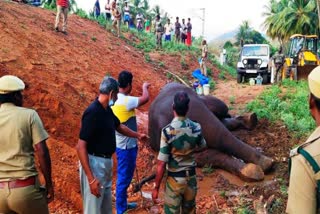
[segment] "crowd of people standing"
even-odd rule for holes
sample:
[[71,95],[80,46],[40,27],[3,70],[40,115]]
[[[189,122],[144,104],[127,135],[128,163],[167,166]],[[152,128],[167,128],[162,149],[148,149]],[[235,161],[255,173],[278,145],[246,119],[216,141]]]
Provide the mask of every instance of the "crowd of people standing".
[[[134,19],[133,14],[126,0],[123,7],[121,9],[115,0],[110,3],[110,0],[107,0],[105,7],[105,17],[107,21],[112,20],[114,30],[116,31],[118,36],[120,36],[120,24],[121,22],[127,26],[127,28],[135,28],[139,31],[151,32],[155,33],[158,48],[162,48],[162,40],[164,39],[165,42],[173,41],[172,37],[174,36],[174,42],[179,43],[186,44],[189,48],[192,44],[192,34],[191,36],[192,28],[191,20],[192,19],[188,18],[186,23],[184,17],[180,24],[179,17],[176,17],[176,22],[172,25],[170,18],[161,19],[160,15],[158,14],[153,21],[148,17],[144,17],[140,10],[138,11]],[[93,10],[95,18],[102,15],[100,7],[99,0],[96,0]]]

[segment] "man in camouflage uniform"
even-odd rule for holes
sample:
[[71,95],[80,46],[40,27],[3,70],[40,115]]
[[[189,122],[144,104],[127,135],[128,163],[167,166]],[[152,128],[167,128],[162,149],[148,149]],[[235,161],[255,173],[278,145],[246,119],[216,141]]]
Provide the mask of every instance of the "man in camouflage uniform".
[[317,128],[315,130],[309,137],[306,142],[294,149],[290,151],[291,163],[291,168],[288,192],[288,199],[286,211],[288,213],[319,213],[319,187],[320,173],[319,169],[320,161],[320,66],[318,66],[308,75],[308,82],[310,91],[309,102],[309,106],[310,112],[316,123]]
[[197,183],[195,170],[196,164],[194,154],[195,148],[198,146],[202,148],[206,148],[206,142],[202,136],[200,124],[192,121],[186,117],[187,111],[188,113],[189,98],[186,92],[177,92],[174,97],[173,110],[174,114],[174,118],[171,123],[166,126],[162,130],[160,148],[158,159],[155,188],[152,193],[152,197],[154,201],[158,198],[158,193],[161,181],[165,171],[165,167],[167,164],[168,174],[165,192],[165,202],[164,209],[165,213],[195,213],[195,200],[197,192]]

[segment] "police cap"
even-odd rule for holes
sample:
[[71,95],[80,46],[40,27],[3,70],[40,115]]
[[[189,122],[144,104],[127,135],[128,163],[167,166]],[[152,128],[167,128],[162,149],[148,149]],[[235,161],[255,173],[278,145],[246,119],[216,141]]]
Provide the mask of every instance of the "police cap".
[[25,89],[25,85],[23,81],[17,77],[12,75],[5,75],[0,78],[0,94],[6,94],[17,91],[21,91]]
[[308,83],[310,91],[314,96],[320,99],[320,66],[317,66],[316,68],[312,70],[312,71],[308,76]]

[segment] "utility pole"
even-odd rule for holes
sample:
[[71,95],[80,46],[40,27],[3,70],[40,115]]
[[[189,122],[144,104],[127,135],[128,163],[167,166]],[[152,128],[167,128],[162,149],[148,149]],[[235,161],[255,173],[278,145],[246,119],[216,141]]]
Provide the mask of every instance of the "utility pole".
[[205,8],[200,8],[201,11],[202,9],[203,15],[202,13],[202,17],[203,18],[199,17],[202,21],[202,36],[204,39],[204,33],[205,19]]

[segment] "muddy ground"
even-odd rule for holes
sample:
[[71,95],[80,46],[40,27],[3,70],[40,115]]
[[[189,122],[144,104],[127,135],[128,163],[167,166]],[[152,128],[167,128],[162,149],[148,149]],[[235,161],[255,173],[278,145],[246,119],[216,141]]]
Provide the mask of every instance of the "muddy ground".
[[[99,84],[104,75],[108,74],[116,77],[121,70],[128,69],[134,74],[134,84],[132,94],[138,96],[142,91],[141,86],[144,81],[149,81],[152,85],[150,90],[151,101],[137,111],[140,131],[147,132],[147,113],[149,105],[164,85],[172,80],[167,78],[166,71],[171,71],[192,81],[191,71],[197,68],[197,60],[186,53],[184,59],[188,67],[182,67],[180,63],[181,55],[179,54],[169,56],[161,51],[150,54],[152,62],[147,64],[143,53],[127,44],[126,40],[132,36],[124,33],[125,39],[118,39],[112,34],[107,32],[95,22],[82,19],[74,15],[69,15],[68,36],[52,31],[56,12],[15,3],[0,0],[0,76],[7,74],[17,75],[25,81],[27,87],[24,92],[25,106],[36,109],[43,121],[50,135],[48,142],[52,161],[52,168],[55,191],[55,200],[50,205],[50,212],[55,213],[81,213],[82,205],[79,186],[78,169],[78,159],[74,148],[77,142],[82,112],[97,95]],[[287,159],[289,148],[298,142],[291,138],[283,124],[272,124],[265,120],[260,120],[256,129],[249,131],[242,130],[234,132],[237,137],[272,157],[277,161],[273,170],[264,181],[255,183],[246,183],[224,171],[208,166],[202,169],[197,169],[198,174],[199,188],[197,199],[197,207],[198,213],[249,213],[253,208],[254,201],[263,196],[265,201],[273,195],[276,199],[272,201],[271,213],[283,213],[285,208],[287,183],[288,179],[287,164]],[[246,104],[263,91],[266,86],[253,86],[237,84],[234,78],[227,76],[227,80],[218,80],[219,71],[214,65],[209,65],[213,73],[213,77],[217,83],[216,88],[212,94],[222,99],[228,104],[233,115],[243,113]],[[146,142],[140,142],[137,172],[134,182],[140,180],[152,171],[156,155],[149,147]],[[129,193],[129,201],[139,201],[140,207],[130,213],[148,213],[162,210],[162,205],[154,205],[149,201],[142,198],[141,192],[134,194]],[[142,190],[147,193],[154,186],[151,181]],[[114,169],[114,182],[116,179],[116,173]],[[160,60],[164,66],[159,66]]]

